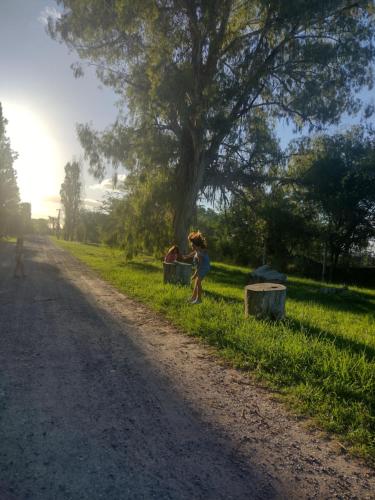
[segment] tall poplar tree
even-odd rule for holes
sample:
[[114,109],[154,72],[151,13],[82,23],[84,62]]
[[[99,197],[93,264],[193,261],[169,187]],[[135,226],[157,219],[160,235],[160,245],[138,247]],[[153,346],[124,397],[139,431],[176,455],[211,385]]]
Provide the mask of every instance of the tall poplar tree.
[[[94,66],[101,81],[115,91],[128,114],[120,113],[115,124],[101,134],[82,124],[78,129],[80,139],[90,161],[91,171],[100,178],[110,161],[114,167],[122,165],[134,173],[151,177],[156,170],[162,173],[166,184],[172,186],[169,202],[174,210],[173,226],[176,242],[184,246],[199,195],[217,190],[234,189],[242,184],[249,185],[268,173],[264,166],[272,162],[277,151],[273,130],[276,119],[282,117],[292,121],[298,128],[308,124],[313,127],[337,122],[343,112],[355,113],[360,109],[355,93],[364,86],[372,86],[372,74],[374,23],[371,1],[322,0],[136,0],[56,0],[63,12],[59,18],[50,20],[49,33],[76,51],[81,59]],[[83,66],[76,65],[74,69],[77,76],[83,73]]]
[[18,213],[19,195],[19,191],[17,183],[16,173],[13,164],[17,156],[15,152],[11,150],[10,142],[6,135],[6,126],[7,122],[3,115],[1,103],[0,104],[0,236],[7,234],[10,219],[15,217]]
[[69,240],[73,240],[76,236],[76,232],[78,227],[80,206],[81,206],[81,195],[82,185],[80,179],[80,174],[81,170],[79,162],[75,161],[66,163],[65,168],[65,176],[64,181],[61,186],[60,192],[61,202],[63,206],[64,216],[64,239]]

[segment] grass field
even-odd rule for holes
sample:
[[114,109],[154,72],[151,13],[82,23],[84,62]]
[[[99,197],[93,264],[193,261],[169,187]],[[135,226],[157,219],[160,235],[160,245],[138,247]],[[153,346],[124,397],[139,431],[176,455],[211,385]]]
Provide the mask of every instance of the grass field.
[[371,462],[375,462],[375,290],[351,287],[347,296],[319,294],[320,283],[311,280],[291,277],[288,284],[288,297],[286,307],[287,319],[282,322],[276,323],[243,318],[243,290],[249,270],[246,268],[215,263],[204,284],[204,302],[199,305],[188,305],[185,301],[189,294],[188,288],[162,284],[162,263],[150,258],[138,258],[126,263],[121,252],[100,246],[54,241],[83,261],[126,294],[141,301],[162,314],[189,334],[201,337],[208,343],[217,347],[219,353],[237,367],[248,370],[273,386],[278,388],[292,406],[302,414],[310,416],[322,427],[339,435],[342,441],[352,452],[368,458]]

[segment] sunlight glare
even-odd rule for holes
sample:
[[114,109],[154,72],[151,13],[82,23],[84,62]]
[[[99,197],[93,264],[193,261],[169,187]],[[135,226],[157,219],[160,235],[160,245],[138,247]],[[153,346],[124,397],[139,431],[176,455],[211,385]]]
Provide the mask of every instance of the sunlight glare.
[[51,134],[47,121],[29,106],[12,102],[2,101],[4,117],[8,120],[7,135],[10,140],[12,149],[19,154],[14,165],[16,169],[21,198],[22,202],[30,202],[32,206],[32,216],[36,218],[56,215],[56,209],[59,205],[59,192],[63,177],[63,168],[60,151],[58,144]]

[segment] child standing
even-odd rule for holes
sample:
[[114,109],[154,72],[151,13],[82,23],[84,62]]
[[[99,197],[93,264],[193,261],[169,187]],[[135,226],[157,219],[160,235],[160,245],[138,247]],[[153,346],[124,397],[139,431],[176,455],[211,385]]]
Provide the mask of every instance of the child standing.
[[192,296],[189,302],[192,304],[197,304],[201,303],[202,297],[202,281],[210,269],[210,262],[207,250],[207,246],[206,241],[203,235],[198,231],[189,234],[188,239],[193,251],[188,257],[193,257],[193,261],[196,266],[196,270],[192,277],[192,280],[195,280],[194,285]]

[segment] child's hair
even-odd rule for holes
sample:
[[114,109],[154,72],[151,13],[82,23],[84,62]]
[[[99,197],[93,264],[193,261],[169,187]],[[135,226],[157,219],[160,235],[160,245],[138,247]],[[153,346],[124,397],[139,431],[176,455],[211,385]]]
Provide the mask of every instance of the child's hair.
[[205,249],[207,248],[207,243],[205,238],[200,231],[194,231],[196,232],[192,232],[188,235],[188,239],[191,243],[200,248]]
[[173,252],[177,252],[179,255],[179,252],[180,254],[178,245],[173,245],[167,252],[167,254],[169,254]]

